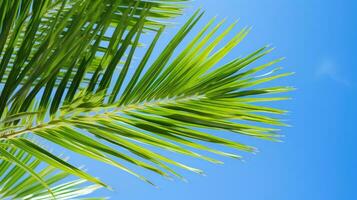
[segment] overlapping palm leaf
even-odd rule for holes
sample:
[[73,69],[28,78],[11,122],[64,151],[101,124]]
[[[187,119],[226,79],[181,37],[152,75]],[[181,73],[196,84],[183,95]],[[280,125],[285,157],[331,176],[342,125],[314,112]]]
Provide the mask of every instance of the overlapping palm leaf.
[[[89,194],[101,187],[97,185],[91,185],[85,184],[86,181],[82,179],[72,180],[68,180],[70,174],[64,171],[60,171],[53,166],[49,165],[41,165],[42,161],[36,158],[30,154],[22,150],[6,145],[2,144],[0,151],[0,156],[2,159],[0,162],[0,172],[1,176],[0,187],[0,198],[3,199],[40,200],[45,200],[54,198],[58,200],[81,199],[80,197]],[[104,198],[94,198],[99,200]]]
[[[221,162],[208,156],[204,151],[240,159],[239,155],[218,150],[215,145],[221,145],[242,151],[254,152],[255,148],[245,144],[208,133],[208,130],[219,130],[266,140],[278,140],[279,136],[277,126],[285,125],[276,115],[284,114],[284,110],[261,106],[254,103],[261,102],[284,100],[284,96],[263,96],[263,95],[290,91],[291,87],[279,86],[271,87],[263,84],[279,78],[290,75],[290,73],[279,73],[281,67],[273,67],[282,59],[277,59],[265,64],[255,65],[256,61],[271,51],[270,47],[264,47],[248,55],[222,65],[221,61],[249,33],[249,28],[244,28],[220,48],[218,48],[234,28],[234,24],[220,32],[224,23],[211,20],[181,52],[174,52],[202,16],[201,12],[197,11],[160,52],[158,58],[152,59],[152,54],[164,28],[152,18],[165,18],[175,16],[182,8],[173,6],[177,1],[144,1],[131,3],[131,1],[94,1],[99,5],[93,5],[93,1],[83,0],[60,4],[58,8],[52,10],[55,14],[49,17],[45,14],[46,6],[34,4],[29,20],[24,20],[24,24],[28,24],[23,37],[15,37],[18,24],[5,35],[6,41],[1,46],[1,68],[4,72],[0,76],[2,84],[0,99],[1,105],[0,137],[2,142],[24,151],[56,168],[104,186],[101,182],[41,147],[23,135],[33,134],[77,153],[106,163],[128,172],[150,183],[146,178],[130,168],[130,163],[161,175],[183,177],[176,171],[177,167],[198,173],[202,171],[160,153],[165,150],[217,163]],[[138,64],[133,64],[136,48],[140,46],[141,36],[148,31],[155,34],[144,55],[139,58]],[[50,23],[44,23],[43,18],[49,18]],[[8,25],[1,24],[2,31]],[[33,1],[43,3],[47,1]]]

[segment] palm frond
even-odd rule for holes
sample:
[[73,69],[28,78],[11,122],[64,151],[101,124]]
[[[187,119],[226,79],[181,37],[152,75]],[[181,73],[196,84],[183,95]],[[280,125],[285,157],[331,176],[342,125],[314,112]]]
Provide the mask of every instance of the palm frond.
[[[170,4],[182,1],[138,1],[131,5],[131,1],[95,1],[98,5],[93,6],[93,1],[67,1],[74,4],[63,3],[53,10],[56,14],[46,24],[46,28],[40,28],[50,1],[39,1],[44,4],[34,5],[29,20],[16,21],[15,25],[1,24],[1,30],[11,29],[4,37],[6,42],[0,46],[1,62],[0,69],[4,71],[0,77],[3,83],[0,97],[1,105],[0,139],[7,142],[13,148],[19,149],[56,168],[90,181],[104,185],[99,181],[64,161],[24,136],[28,134],[34,134],[72,151],[114,166],[150,183],[147,179],[129,167],[128,162],[166,177],[172,176],[183,177],[177,172],[176,167],[199,173],[204,173],[200,170],[161,154],[161,149],[217,163],[221,162],[199,152],[205,151],[240,159],[240,155],[219,150],[216,145],[221,145],[241,151],[253,152],[257,149],[252,146],[210,134],[207,130],[219,130],[256,138],[275,141],[279,140],[278,130],[275,126],[285,126],[277,115],[285,114],[284,110],[262,106],[256,102],[283,100],[287,97],[261,95],[288,92],[293,88],[284,86],[268,87],[264,84],[292,73],[278,73],[281,68],[277,67],[266,73],[267,69],[276,65],[282,59],[278,59],[261,65],[253,66],[259,59],[271,52],[272,48],[264,47],[244,57],[235,59],[221,66],[222,59],[249,34],[250,28],[244,28],[225,44],[223,48],[217,48],[236,25],[233,24],[215,36],[225,22],[215,24],[215,19],[211,20],[183,50],[175,56],[177,48],[202,16],[202,12],[197,11],[162,50],[157,58],[151,64],[149,60],[164,28],[151,21],[152,17],[162,18],[173,17],[156,10],[181,10]],[[155,32],[155,36],[137,66],[133,68],[133,60],[142,35],[151,30]],[[17,12],[23,13],[15,3],[8,3],[2,16],[11,15],[8,11],[13,5]],[[16,48],[17,32],[21,32],[23,27],[25,31],[23,39]],[[125,9],[117,20],[117,9]],[[109,42],[106,46],[102,46],[103,41]],[[112,31],[108,31],[111,26],[115,27]]]

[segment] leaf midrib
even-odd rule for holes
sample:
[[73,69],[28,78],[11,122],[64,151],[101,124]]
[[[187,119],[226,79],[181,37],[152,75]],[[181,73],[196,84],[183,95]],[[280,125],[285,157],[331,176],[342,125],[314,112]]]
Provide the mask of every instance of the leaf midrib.
[[[95,107],[91,108],[91,111],[81,112],[80,113],[81,116],[84,113],[89,113],[96,109],[106,109],[105,113],[95,114],[91,117],[105,117],[109,115],[119,113],[123,113],[128,111],[144,109],[148,107],[152,107],[159,106],[165,104],[169,104],[182,102],[199,99],[206,98],[204,95],[189,95],[191,96],[176,97],[168,99],[169,98],[164,98],[152,101],[146,102],[141,102],[125,105],[118,107],[114,105]],[[13,131],[7,134],[6,133],[0,136],[0,140],[5,140],[17,137],[24,134],[42,130],[54,127],[61,126],[61,124],[71,124],[70,119],[80,115],[73,115],[68,116],[69,113],[64,113],[66,114],[60,116],[45,123],[43,123],[17,131]],[[74,110],[73,113],[78,111]]]

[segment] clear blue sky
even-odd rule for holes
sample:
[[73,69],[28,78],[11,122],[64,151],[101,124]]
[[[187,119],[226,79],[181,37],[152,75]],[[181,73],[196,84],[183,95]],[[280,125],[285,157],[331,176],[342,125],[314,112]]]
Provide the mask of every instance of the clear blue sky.
[[[186,159],[190,164],[205,170],[207,177],[186,172],[182,172],[188,180],[187,184],[179,180],[171,181],[148,174],[161,189],[157,189],[115,168],[92,161],[76,160],[78,163],[85,162],[90,172],[101,178],[115,188],[114,192],[102,190],[95,194],[99,195],[110,196],[115,200],[194,200],[202,199],[209,200],[318,200],[348,200],[357,199],[356,189],[357,185],[356,143],[357,105],[357,1],[308,0],[197,0],[191,3],[192,8],[187,9],[184,16],[176,20],[181,24],[199,7],[206,11],[205,17],[198,26],[202,26],[212,17],[217,15],[219,19],[227,18],[230,23],[239,18],[240,22],[236,30],[246,25],[254,26],[252,33],[228,56],[227,60],[249,52],[266,44],[271,44],[277,48],[269,58],[284,56],[288,58],[282,63],[286,70],[297,72],[293,77],[277,81],[284,85],[292,85],[299,89],[291,93],[293,100],[278,105],[291,111],[287,117],[292,127],[283,129],[284,143],[272,143],[264,141],[249,140],[251,144],[258,146],[261,152],[256,155],[245,155],[246,163],[223,158],[224,165],[215,165],[200,161]],[[173,28],[166,31],[162,43],[163,45],[178,28]],[[197,30],[192,32],[192,37]]]

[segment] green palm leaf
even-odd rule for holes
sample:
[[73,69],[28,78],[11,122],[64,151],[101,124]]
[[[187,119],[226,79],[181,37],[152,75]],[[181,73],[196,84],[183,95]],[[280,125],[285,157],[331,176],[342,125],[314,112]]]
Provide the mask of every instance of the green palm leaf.
[[[0,167],[1,180],[0,183],[0,198],[3,199],[42,200],[51,199],[64,200],[77,198],[86,195],[101,187],[97,185],[84,185],[86,181],[81,179],[64,182],[70,174],[66,172],[57,170],[54,166],[49,165],[41,166],[42,161],[32,156],[28,153],[22,150],[17,149],[4,144],[0,148],[0,157],[5,159],[1,160]],[[95,198],[99,200],[104,198]]]
[[[272,48],[264,47],[248,55],[221,65],[222,59],[236,46],[240,43],[249,32],[250,28],[244,28],[219,49],[227,35],[234,29],[235,23],[219,33],[225,21],[215,24],[215,19],[211,20],[179,54],[175,51],[203,15],[199,10],[187,21],[167,45],[161,49],[159,56],[151,62],[152,53],[165,27],[156,20],[169,18],[180,14],[183,7],[179,4],[185,1],[93,1],[84,0],[72,1],[24,1],[20,3],[6,1],[0,4],[1,15],[0,34],[0,81],[1,85],[0,102],[0,136],[1,142],[14,149],[25,152],[50,166],[81,178],[105,186],[98,179],[94,178],[38,145],[26,135],[33,134],[77,153],[116,167],[152,184],[152,182],[129,167],[128,163],[136,165],[165,177],[175,176],[183,178],[177,171],[176,167],[199,173],[203,171],[161,154],[162,150],[169,151],[217,163],[222,163],[200,152],[205,151],[234,158],[241,158],[235,153],[230,153],[218,150],[217,144],[241,151],[252,152],[256,151],[255,147],[209,133],[209,130],[219,130],[266,140],[278,141],[280,136],[276,127],[285,125],[278,116],[286,112],[282,110],[263,106],[255,103],[288,99],[283,96],[264,96],[268,94],[288,92],[293,88],[284,86],[271,86],[270,81],[290,75],[292,73],[279,73],[280,67],[274,67],[281,59],[254,66],[257,60],[271,52]],[[152,40],[136,67],[133,64],[137,48],[141,46],[142,35],[148,33],[154,34]],[[12,154],[5,154],[1,156],[9,161]]]

